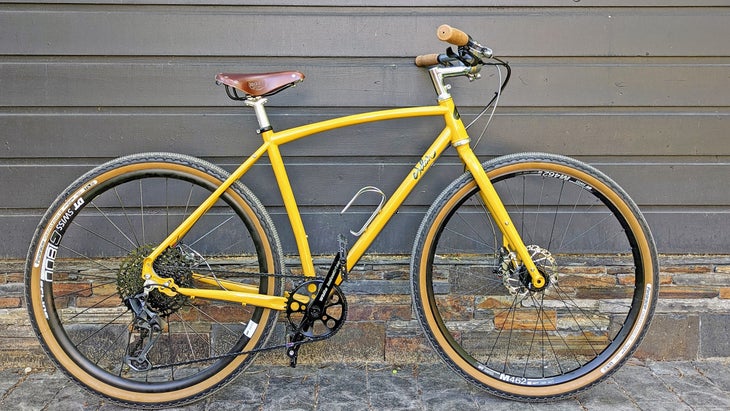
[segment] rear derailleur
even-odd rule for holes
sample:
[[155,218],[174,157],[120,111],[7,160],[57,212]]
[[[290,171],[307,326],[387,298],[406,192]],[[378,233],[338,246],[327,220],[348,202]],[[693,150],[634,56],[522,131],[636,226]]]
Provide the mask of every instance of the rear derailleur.
[[161,334],[162,334],[163,326],[161,318],[146,305],[144,293],[137,296],[125,298],[124,303],[134,312],[133,330],[139,332],[138,339],[129,345],[123,361],[132,369],[139,372],[146,371],[152,369],[152,364],[148,357],[150,351]]

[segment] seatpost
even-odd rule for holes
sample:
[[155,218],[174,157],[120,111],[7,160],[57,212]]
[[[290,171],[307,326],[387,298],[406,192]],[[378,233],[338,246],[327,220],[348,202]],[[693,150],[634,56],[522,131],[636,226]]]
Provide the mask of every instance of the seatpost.
[[271,124],[270,124],[264,105],[269,101],[265,98],[259,97],[253,98],[247,98],[244,102],[245,105],[253,108],[259,125],[259,129],[257,131],[259,134],[266,131],[272,130]]

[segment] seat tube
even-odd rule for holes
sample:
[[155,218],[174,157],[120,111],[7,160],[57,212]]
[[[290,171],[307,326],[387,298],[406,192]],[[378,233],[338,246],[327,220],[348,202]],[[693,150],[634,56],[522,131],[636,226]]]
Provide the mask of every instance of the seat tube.
[[[277,144],[270,143],[267,153],[269,157],[272,167],[293,232],[298,249],[304,275],[308,277],[315,277],[315,272],[308,239],[286,170]],[[269,130],[262,133],[264,140],[270,142],[273,132]]]

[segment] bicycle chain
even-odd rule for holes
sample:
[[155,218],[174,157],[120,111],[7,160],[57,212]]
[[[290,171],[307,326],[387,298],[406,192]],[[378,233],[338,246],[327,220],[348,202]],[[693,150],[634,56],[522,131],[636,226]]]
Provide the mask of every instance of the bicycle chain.
[[[207,361],[211,361],[234,357],[242,355],[254,354],[262,352],[273,351],[279,349],[289,349],[293,347],[325,340],[330,336],[323,337],[309,337],[304,340],[293,342],[287,342],[282,344],[245,351],[223,354],[215,356],[163,365],[152,366],[149,370],[154,370],[172,367],[188,365]],[[252,277],[270,277],[279,278],[298,279],[301,281],[323,280],[323,277],[310,277],[301,275],[287,274],[263,273],[243,272],[221,271],[216,272],[222,274],[229,273],[237,275],[235,276]]]
[[309,339],[291,343],[286,343],[278,345],[260,348],[252,350],[233,353],[223,354],[216,356],[193,360],[184,361],[170,364],[153,366],[148,370],[154,370],[173,367],[193,364],[208,361],[216,360],[250,354],[252,354],[280,349],[288,349],[293,347],[325,340],[329,337],[315,337]]

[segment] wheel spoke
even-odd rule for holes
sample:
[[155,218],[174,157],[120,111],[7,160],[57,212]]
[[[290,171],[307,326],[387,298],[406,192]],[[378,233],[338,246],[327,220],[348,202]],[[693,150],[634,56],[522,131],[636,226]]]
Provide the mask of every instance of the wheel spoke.
[[[254,354],[238,354],[262,348],[275,324],[277,315],[271,310],[229,302],[165,294],[166,290],[147,285],[142,277],[142,266],[150,252],[222,183],[221,170],[201,161],[171,154],[142,154],[117,159],[90,172],[87,183],[68,188],[67,193],[83,193],[83,202],[74,203],[74,209],[53,210],[46,215],[64,215],[63,226],[41,226],[33,241],[39,248],[33,254],[47,257],[43,265],[30,262],[31,276],[26,282],[33,307],[43,307],[40,313],[31,310],[31,321],[52,332],[39,335],[41,342],[58,358],[57,362],[78,380],[107,397],[131,405],[155,404],[167,397],[165,405],[180,405],[218,388],[252,362]],[[210,281],[194,283],[194,273],[215,279],[219,276],[229,282],[240,281],[263,294],[281,295],[281,278],[259,273],[283,272],[280,246],[270,219],[258,200],[245,188],[236,184],[221,195],[220,200],[191,227],[186,238],[164,251],[153,263],[154,270],[161,278],[171,278],[178,286],[225,290],[222,282]],[[64,197],[55,204],[71,204]]]
[[[486,208],[474,206],[481,197],[473,179],[466,175],[441,195],[421,226],[414,256],[413,290],[427,292],[415,299],[418,317],[442,358],[474,382],[499,394],[529,399],[533,391],[535,397],[562,397],[609,374],[590,372],[614,358],[625,360],[625,351],[634,351],[640,338],[628,336],[628,331],[638,320],[645,324],[648,314],[637,301],[654,304],[654,296],[644,294],[646,284],[656,282],[656,269],[636,264],[645,254],[655,262],[653,244],[644,241],[650,234],[632,232],[628,220],[642,220],[626,196],[614,191],[615,184],[587,166],[560,156],[544,155],[527,155],[494,159],[488,166],[492,182],[524,241],[528,252],[547,283],[543,288],[535,288],[514,250],[501,251],[503,243]],[[618,197],[627,204],[613,203]]]

